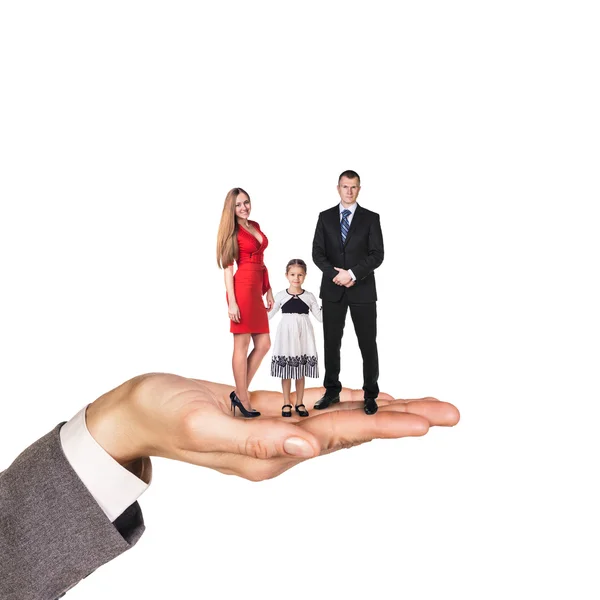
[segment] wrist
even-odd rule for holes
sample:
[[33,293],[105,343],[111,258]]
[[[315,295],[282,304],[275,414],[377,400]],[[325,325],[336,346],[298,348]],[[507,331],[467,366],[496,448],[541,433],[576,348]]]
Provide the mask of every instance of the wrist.
[[88,406],[86,413],[86,425],[90,433],[97,443],[117,462],[130,470],[136,469],[140,459],[147,456],[140,441],[141,437],[134,413],[134,404],[131,398],[137,384],[135,380],[131,380],[105,394]]

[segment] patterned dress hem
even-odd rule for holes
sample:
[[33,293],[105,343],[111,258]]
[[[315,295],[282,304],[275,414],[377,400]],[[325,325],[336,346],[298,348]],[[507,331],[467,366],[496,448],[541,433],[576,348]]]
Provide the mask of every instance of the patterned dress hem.
[[318,360],[316,356],[301,355],[296,357],[280,356],[273,356],[271,363],[271,376],[285,379],[300,379],[304,377],[319,378],[318,367]]

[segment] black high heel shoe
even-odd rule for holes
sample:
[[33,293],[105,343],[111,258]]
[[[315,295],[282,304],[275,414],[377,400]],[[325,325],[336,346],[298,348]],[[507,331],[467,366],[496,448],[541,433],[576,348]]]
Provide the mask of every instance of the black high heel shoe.
[[309,415],[308,411],[306,409],[305,405],[301,403],[295,406],[295,411],[302,417],[308,417]]
[[[229,396],[233,403],[234,399],[237,402],[241,402],[235,393],[235,390],[230,393],[230,396]],[[254,409],[250,409],[249,413],[250,412],[254,412],[253,413],[259,412]]]
[[233,410],[233,415],[235,418],[235,408],[237,407],[240,411],[244,417],[249,418],[259,417],[261,413],[253,409],[249,411],[245,408],[240,400],[235,393],[235,390],[230,393],[231,407],[232,412]]

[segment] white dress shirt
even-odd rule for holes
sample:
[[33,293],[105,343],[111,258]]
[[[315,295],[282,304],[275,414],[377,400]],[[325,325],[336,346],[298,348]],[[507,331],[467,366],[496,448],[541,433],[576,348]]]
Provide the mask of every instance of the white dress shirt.
[[[345,210],[349,210],[351,214],[347,218],[350,227],[357,205],[356,201],[348,207],[344,207],[340,201],[339,207],[340,225],[343,217],[341,213]],[[348,269],[348,273],[350,274],[353,281],[356,281],[356,277],[352,271],[352,270]]]
[[63,452],[74,470],[111,522],[112,522],[140,497],[149,486],[151,478],[151,466],[149,458],[144,458],[140,471],[147,475],[148,482],[144,481],[116,461],[97,443],[88,430],[85,417],[87,407],[85,407],[61,428],[60,435]]

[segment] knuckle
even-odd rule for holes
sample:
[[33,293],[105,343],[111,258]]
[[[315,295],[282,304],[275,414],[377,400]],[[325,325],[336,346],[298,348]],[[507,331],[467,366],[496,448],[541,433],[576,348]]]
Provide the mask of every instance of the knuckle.
[[360,442],[352,440],[336,435],[331,437],[327,446],[327,450],[334,451],[345,449],[348,449],[360,444]]
[[349,449],[353,447],[362,444],[360,443],[362,442],[358,441],[343,439],[339,439],[337,449]]
[[246,439],[245,446],[243,450],[243,453],[251,457],[264,460],[270,458],[275,454],[274,449],[271,444],[266,443],[261,439],[257,437],[250,437]]
[[335,451],[344,449],[348,449],[361,444],[364,440],[350,437],[339,422],[340,414],[336,412],[331,412],[329,427],[330,433],[327,445],[327,450],[331,451]]

